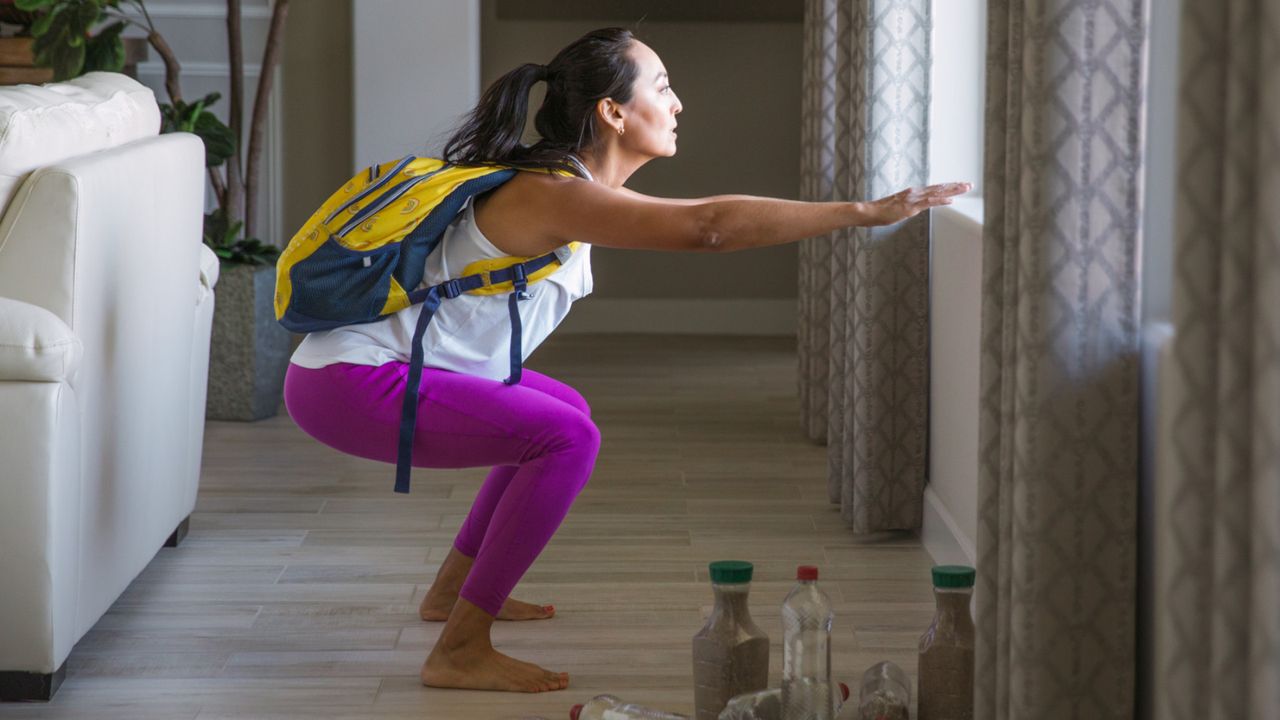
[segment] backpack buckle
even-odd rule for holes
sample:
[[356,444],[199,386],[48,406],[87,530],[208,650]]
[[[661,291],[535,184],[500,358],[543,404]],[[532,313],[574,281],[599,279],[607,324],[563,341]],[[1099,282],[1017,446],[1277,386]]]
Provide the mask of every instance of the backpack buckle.
[[463,294],[463,290],[459,281],[459,279],[451,279],[441,284],[445,297],[449,299],[453,299]]
[[527,276],[523,264],[512,265],[513,281],[513,294],[517,300],[521,301],[529,299],[530,295],[527,291]]

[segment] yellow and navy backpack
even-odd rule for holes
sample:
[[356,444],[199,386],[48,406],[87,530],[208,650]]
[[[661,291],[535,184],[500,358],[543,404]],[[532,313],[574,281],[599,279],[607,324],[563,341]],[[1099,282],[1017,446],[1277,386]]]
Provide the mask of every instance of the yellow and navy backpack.
[[537,258],[507,257],[468,264],[462,276],[431,287],[422,287],[427,260],[468,198],[500,186],[518,173],[517,169],[494,165],[472,166],[448,164],[439,159],[408,156],[398,161],[380,164],[361,172],[329,197],[294,236],[277,261],[275,307],[277,320],[291,332],[306,333],[354,324],[373,322],[416,303],[424,303],[414,333],[399,436],[395,492],[408,493],[419,384],[424,357],[422,342],[427,326],[442,301],[465,293],[485,295],[507,294],[512,329],[510,351],[511,374],[503,383],[517,384],[521,376],[521,323],[517,303],[527,298],[527,286],[544,278],[565,264],[580,244],[572,243]]

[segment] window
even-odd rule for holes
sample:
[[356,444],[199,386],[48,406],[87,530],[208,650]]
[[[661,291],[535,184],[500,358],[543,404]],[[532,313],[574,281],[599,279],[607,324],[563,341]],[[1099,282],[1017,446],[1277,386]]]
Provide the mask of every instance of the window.
[[969,216],[976,211],[976,220],[981,218],[983,123],[985,84],[986,0],[934,0],[932,4],[932,42],[931,97],[929,112],[929,182],[968,181],[974,183],[974,190],[954,206]]

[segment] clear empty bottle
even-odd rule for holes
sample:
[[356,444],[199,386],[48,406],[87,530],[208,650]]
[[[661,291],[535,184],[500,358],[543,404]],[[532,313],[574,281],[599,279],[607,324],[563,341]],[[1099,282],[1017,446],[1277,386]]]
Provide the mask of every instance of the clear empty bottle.
[[846,706],[836,720],[909,720],[911,684],[910,679],[900,667],[890,661],[882,661],[870,667],[864,674],[861,681],[858,703]]
[[693,638],[692,646],[696,720],[716,720],[732,697],[768,687],[769,655],[769,638],[753,621],[748,606],[748,595],[753,572],[752,563],[740,561],[718,561],[710,564],[710,577],[714,594],[714,606],[705,625]]
[[570,712],[570,720],[692,720],[687,715],[670,713],[630,703],[624,703],[616,696],[606,694],[596,696],[584,704],[574,705]]
[[[782,716],[781,690],[776,688],[743,694],[732,699],[721,714],[718,720],[781,720]],[[849,696],[849,687],[841,681],[838,685],[841,694],[840,702],[847,700]],[[833,708],[833,712],[838,712],[840,707]]]
[[784,601],[782,607],[782,618],[784,630],[784,657],[781,693],[783,720],[834,720],[834,698],[831,680],[830,643],[833,613],[829,597],[817,586],[818,570],[815,566],[800,566],[797,571],[797,584]]
[[970,601],[976,573],[973,567],[958,566],[937,566],[932,569],[936,610],[932,623],[920,639],[918,674],[918,720],[973,720],[974,648],[974,626],[970,612]]
[[781,689],[774,688],[742,694],[731,699],[719,716],[718,720],[781,720]]

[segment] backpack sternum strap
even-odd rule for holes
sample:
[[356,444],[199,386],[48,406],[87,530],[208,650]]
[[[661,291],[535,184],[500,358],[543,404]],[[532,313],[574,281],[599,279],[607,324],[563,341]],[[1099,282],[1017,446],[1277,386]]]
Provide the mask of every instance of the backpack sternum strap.
[[529,284],[534,284],[558,271],[559,267],[565,265],[571,257],[580,247],[582,243],[574,242],[561,247],[550,253],[534,258],[520,257],[488,258],[470,263],[463,269],[462,276],[479,275],[485,278],[485,284],[471,292],[480,295],[496,295],[508,293],[512,290],[510,284],[512,276],[507,271],[513,266],[519,264],[524,265]]

